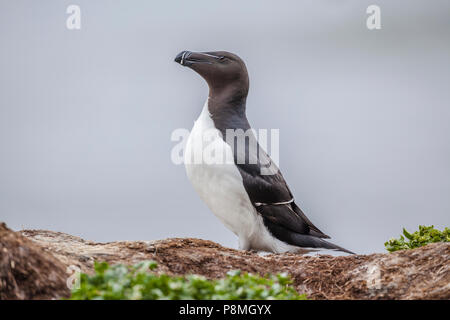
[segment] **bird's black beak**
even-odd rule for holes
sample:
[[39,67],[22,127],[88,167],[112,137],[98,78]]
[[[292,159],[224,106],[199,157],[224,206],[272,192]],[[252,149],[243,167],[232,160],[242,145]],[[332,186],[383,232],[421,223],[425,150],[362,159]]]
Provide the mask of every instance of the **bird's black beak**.
[[174,61],[182,65],[184,65],[186,61],[187,56],[188,56],[192,53],[189,51],[182,51],[175,57]]
[[174,61],[184,66],[188,66],[189,67],[195,64],[213,64],[215,60],[219,60],[223,57],[218,56],[208,53],[204,52],[200,52],[182,51],[175,57]]

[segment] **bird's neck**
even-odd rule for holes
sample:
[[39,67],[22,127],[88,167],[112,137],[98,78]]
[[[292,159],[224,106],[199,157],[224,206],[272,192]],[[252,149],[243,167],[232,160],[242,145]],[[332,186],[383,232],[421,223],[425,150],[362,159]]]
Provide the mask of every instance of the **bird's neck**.
[[218,94],[217,92],[210,92],[208,99],[208,111],[217,129],[220,130],[224,137],[226,136],[226,130],[231,129],[235,130],[238,129],[249,130],[250,126],[246,117],[246,95],[225,93]]
[[210,112],[212,116],[224,116],[227,114],[233,114],[243,116],[245,119],[246,102],[248,91],[248,86],[236,85],[231,85],[224,87],[218,87],[218,88],[210,86],[209,90],[208,101],[208,107]]
[[209,95],[208,100],[208,108],[210,113],[213,118],[222,118],[231,116],[235,117],[237,116],[245,118],[246,116],[246,97],[233,96],[225,95]]

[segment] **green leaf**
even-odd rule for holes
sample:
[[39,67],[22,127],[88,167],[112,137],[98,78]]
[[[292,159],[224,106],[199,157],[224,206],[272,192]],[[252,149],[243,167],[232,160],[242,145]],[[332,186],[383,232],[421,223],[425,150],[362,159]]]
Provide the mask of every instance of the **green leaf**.
[[406,238],[412,240],[413,238],[413,236],[409,233],[408,232],[404,227],[403,229],[403,233]]
[[235,270],[228,272],[224,279],[209,280],[202,276],[196,275],[189,275],[185,277],[175,277],[164,274],[155,274],[148,271],[158,267],[155,261],[145,261],[132,266],[117,265],[111,266],[103,262],[94,264],[95,275],[81,274],[79,287],[74,288],[70,300],[90,300],[127,299],[224,299],[228,300],[243,299],[278,299],[305,300],[307,295],[299,295],[295,289],[289,285],[293,283],[288,274],[267,275],[263,277]]
[[399,250],[413,249],[424,246],[430,243],[443,242],[450,242],[450,229],[446,227],[444,231],[440,231],[434,228],[434,226],[426,226],[420,225],[418,230],[413,233],[409,233],[404,227],[403,230],[403,234],[407,240],[401,235],[397,240],[393,238],[384,243],[385,247],[387,251],[392,252]]

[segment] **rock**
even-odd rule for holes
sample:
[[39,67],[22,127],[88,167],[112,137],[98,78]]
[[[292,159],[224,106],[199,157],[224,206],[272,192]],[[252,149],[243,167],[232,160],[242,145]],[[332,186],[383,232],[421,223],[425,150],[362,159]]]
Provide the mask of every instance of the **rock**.
[[[133,264],[145,260],[156,260],[159,266],[157,271],[174,275],[199,274],[211,278],[222,278],[228,271],[237,269],[259,274],[287,272],[292,276],[296,289],[301,293],[306,293],[310,299],[450,299],[450,266],[449,261],[450,243],[435,243],[416,249],[383,254],[341,256],[337,257],[327,255],[305,256],[294,254],[274,254],[262,255],[252,252],[241,251],[223,247],[211,241],[187,238],[178,238],[153,241],[122,241],[106,243],[98,243],[57,232],[38,230],[26,230],[21,232],[23,236],[33,241],[35,246],[28,241],[26,245],[34,248],[38,246],[43,247],[46,253],[39,251],[43,258],[50,259],[56,258],[60,262],[55,264],[55,272],[61,273],[61,264],[74,270],[79,268],[82,272],[93,273],[93,261],[105,261],[111,264]],[[23,291],[28,286],[27,281],[22,281],[19,286],[24,286]],[[18,298],[39,298],[28,295],[16,296]],[[1,270],[10,268],[2,262]],[[26,268],[26,261],[21,260],[20,264]],[[0,298],[6,291],[0,289]]]
[[68,277],[66,273],[66,266],[53,257],[51,254],[47,254],[40,246],[25,238],[20,233],[14,232],[7,228],[4,223],[0,223],[0,300],[13,299],[57,299],[70,296],[70,291],[65,283]]

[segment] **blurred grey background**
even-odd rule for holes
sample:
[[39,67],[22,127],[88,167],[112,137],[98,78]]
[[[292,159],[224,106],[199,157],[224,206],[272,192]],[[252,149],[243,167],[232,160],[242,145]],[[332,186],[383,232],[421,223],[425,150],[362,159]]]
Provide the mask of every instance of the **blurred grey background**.
[[[104,0],[36,1],[1,0],[0,9],[0,219],[13,228],[42,228],[65,232],[98,241],[195,237],[213,240],[227,246],[237,247],[237,239],[210,213],[189,184],[182,165],[176,166],[170,160],[172,130],[179,128],[191,128],[207,97],[207,85],[195,73],[174,63],[173,58],[182,50],[206,51],[225,50],[237,53],[246,61],[252,82],[246,111],[253,128],[280,128],[280,166],[299,204],[314,223],[331,236],[334,242],[359,253],[382,252],[384,241],[400,234],[402,226],[412,230],[422,223],[442,228],[450,224],[450,2],[446,1],[261,1],[108,1]],[[366,27],[366,9],[371,3],[381,6],[382,30],[369,31]],[[81,30],[68,31],[66,9],[71,3],[81,6]]]

